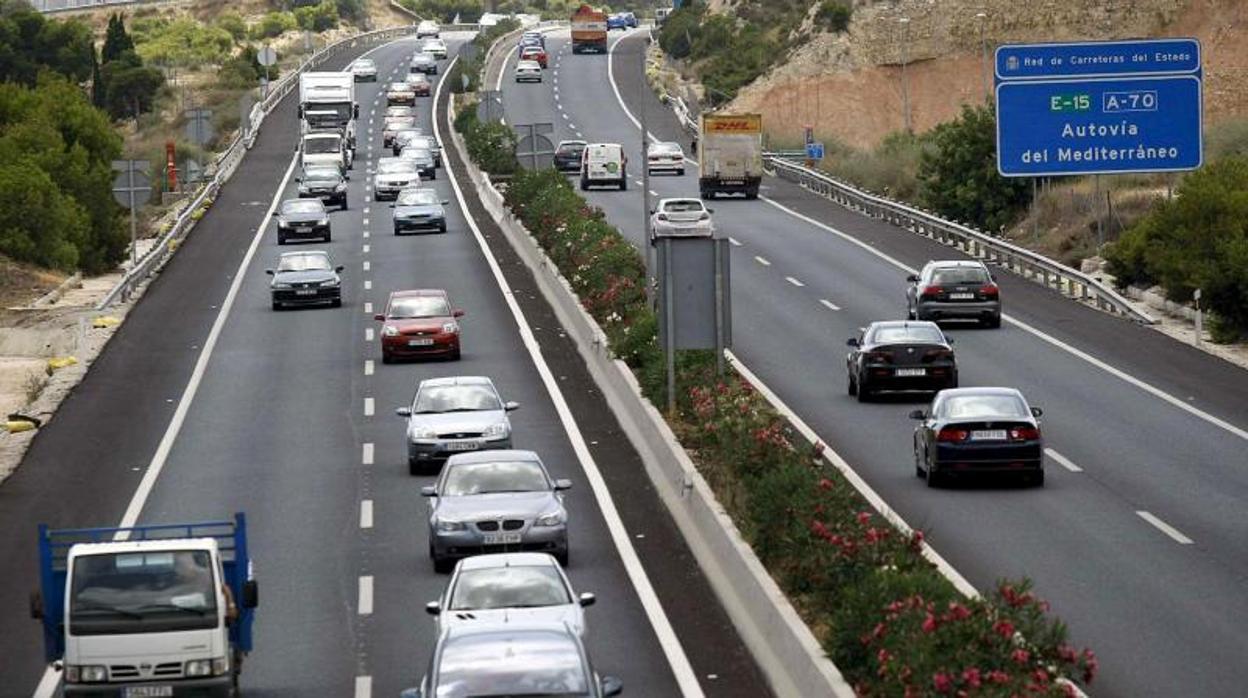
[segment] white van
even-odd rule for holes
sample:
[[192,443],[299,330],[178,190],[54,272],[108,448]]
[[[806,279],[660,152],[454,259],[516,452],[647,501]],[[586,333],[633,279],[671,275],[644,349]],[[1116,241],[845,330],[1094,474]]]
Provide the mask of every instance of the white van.
[[587,145],[582,155],[581,176],[580,186],[582,190],[586,190],[591,186],[600,186],[605,185],[616,186],[622,191],[627,190],[627,158],[620,144],[610,143],[592,143]]

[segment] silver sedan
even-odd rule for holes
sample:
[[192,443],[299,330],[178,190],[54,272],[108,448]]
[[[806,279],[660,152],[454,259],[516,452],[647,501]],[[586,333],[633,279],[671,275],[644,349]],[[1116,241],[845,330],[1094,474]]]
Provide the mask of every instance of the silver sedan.
[[457,559],[484,553],[533,551],[550,553],[566,567],[569,558],[567,519],[562,492],[573,486],[570,480],[552,479],[537,454],[530,451],[508,450],[461,454],[448,458],[436,485],[421,488],[429,503],[429,552],[436,572],[449,572]]
[[593,605],[596,599],[593,593],[575,594],[564,571],[551,555],[543,553],[500,553],[465,558],[458,563],[440,600],[426,603],[426,611],[437,619],[439,635],[449,627],[463,623],[480,624],[513,622],[548,622],[569,627],[584,638],[585,632],[584,607]]
[[440,462],[457,453],[487,449],[509,449],[511,445],[511,425],[506,413],[519,408],[516,402],[504,402],[489,377],[463,376],[423,380],[419,385],[410,407],[398,408],[395,413],[408,419],[407,436],[409,468],[412,475],[419,474],[421,466]]

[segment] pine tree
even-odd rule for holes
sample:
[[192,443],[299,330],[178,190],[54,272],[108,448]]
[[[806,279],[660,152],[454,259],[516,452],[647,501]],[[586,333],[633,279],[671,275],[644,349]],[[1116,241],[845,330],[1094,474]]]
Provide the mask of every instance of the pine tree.
[[101,77],[100,64],[98,58],[93,50],[92,61],[92,68],[91,91],[92,104],[98,108],[105,108],[106,102],[105,86]]
[[120,14],[113,14],[109,19],[104,45],[102,51],[102,62],[107,63],[116,59],[125,53],[134,50],[135,45],[125,28],[124,21]]

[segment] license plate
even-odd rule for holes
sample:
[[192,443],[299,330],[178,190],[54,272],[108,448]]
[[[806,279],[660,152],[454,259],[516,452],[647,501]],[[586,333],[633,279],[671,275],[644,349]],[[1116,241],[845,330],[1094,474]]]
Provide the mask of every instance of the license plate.
[[895,376],[900,377],[920,377],[925,376],[925,369],[921,368],[900,368],[895,370]]
[[465,451],[476,450],[480,448],[479,442],[473,441],[451,441],[446,444],[446,450],[451,451]]
[[1006,430],[975,430],[971,432],[971,440],[976,441],[1001,441],[1006,440],[1007,436]]
[[[295,231],[302,233],[308,233],[313,229],[309,226],[297,226]],[[324,196],[323,192],[321,195]]]
[[506,532],[502,533],[497,533],[483,534],[483,543],[487,545],[506,544],[519,544],[521,541],[521,533],[515,532]]
[[975,298],[975,294],[971,293],[950,293],[948,297],[952,300],[970,300]]
[[169,697],[173,696],[173,687],[170,685],[156,685],[152,686],[133,686],[124,688],[123,698],[156,698]]
[[433,340],[428,338],[423,338],[419,339],[412,339],[408,341],[408,346],[415,347],[426,346],[430,346],[433,344]]
[[300,296],[311,296],[316,294],[316,289],[298,289],[295,291],[295,295]]

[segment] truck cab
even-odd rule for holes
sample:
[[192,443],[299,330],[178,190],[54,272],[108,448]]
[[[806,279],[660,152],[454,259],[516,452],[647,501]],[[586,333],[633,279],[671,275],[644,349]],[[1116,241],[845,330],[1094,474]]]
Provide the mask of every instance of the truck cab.
[[350,148],[354,151],[356,140],[356,121],[359,115],[359,108],[355,98],[355,80],[352,72],[305,72],[300,75],[300,87],[299,116],[303,123],[303,132],[334,130],[340,132],[347,141]]
[[302,136],[299,147],[301,168],[306,169],[310,167],[325,166],[337,167],[342,174],[346,177],[347,170],[352,168],[354,152],[350,148],[348,144],[341,134],[335,131],[309,131]]
[[127,698],[175,696],[235,696],[244,655],[252,649],[251,628],[258,591],[250,570],[243,514],[230,521],[104,529],[50,530],[46,525],[39,528],[41,587],[32,597],[31,614],[43,622],[47,660],[62,665],[65,696],[123,696]]

